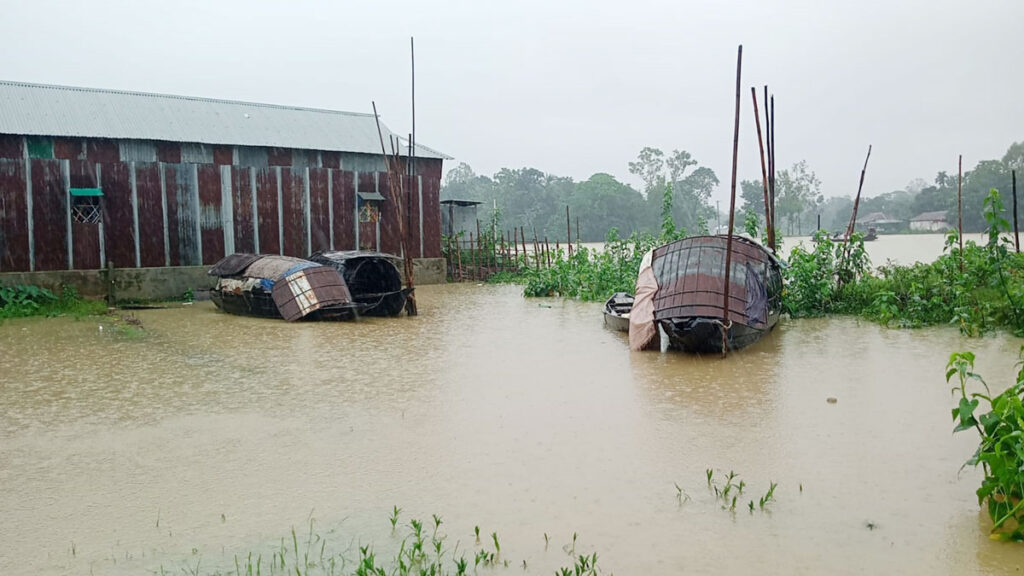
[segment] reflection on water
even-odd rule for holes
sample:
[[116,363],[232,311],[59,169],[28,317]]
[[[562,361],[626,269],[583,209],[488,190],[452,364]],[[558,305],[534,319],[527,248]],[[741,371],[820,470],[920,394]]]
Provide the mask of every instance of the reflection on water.
[[[1008,382],[1021,340],[1003,336],[967,341],[950,329],[896,331],[853,319],[783,321],[771,336],[728,358],[630,352],[624,335],[603,328],[600,304],[522,298],[516,287],[457,285],[418,288],[421,316],[347,323],[288,323],[223,315],[207,304],[137,313],[149,331],[142,339],[125,339],[98,329],[96,320],[18,320],[0,327],[0,574],[139,574],[165,567],[178,574],[183,563],[201,557],[204,571],[232,565],[232,554],[267,547],[314,515],[320,527],[348,546],[362,534],[387,540],[386,515],[395,503],[421,518],[442,514],[451,538],[471,550],[473,525],[501,534],[502,551],[515,567],[526,559],[531,573],[549,573],[566,559],[558,549],[578,531],[583,552],[598,551],[605,570],[625,573],[1017,573],[1024,562],[1019,547],[990,542],[974,496],[979,477],[974,470],[956,473],[973,448],[968,436],[952,437],[943,367],[950,351],[972,348],[989,383]],[[770,514],[722,511],[707,492],[704,469],[741,472],[755,501],[773,480],[780,483]],[[676,501],[675,481],[692,497],[682,506]],[[552,535],[551,550],[544,552],[544,533]]]

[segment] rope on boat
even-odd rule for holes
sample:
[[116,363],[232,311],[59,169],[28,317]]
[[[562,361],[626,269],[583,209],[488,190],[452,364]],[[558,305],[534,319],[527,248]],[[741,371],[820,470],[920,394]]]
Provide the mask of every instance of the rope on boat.
[[722,339],[722,353],[723,359],[727,354],[728,350],[727,333],[731,328],[733,323],[732,323],[731,319],[726,319],[726,323],[716,319],[711,322],[719,326]]

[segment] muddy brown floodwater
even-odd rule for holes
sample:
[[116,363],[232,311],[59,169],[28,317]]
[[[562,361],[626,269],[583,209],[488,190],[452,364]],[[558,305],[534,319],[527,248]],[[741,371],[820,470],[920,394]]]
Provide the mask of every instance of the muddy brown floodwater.
[[[951,435],[952,396],[942,379],[950,351],[972,349],[989,383],[1006,385],[1022,341],[1005,335],[969,340],[951,329],[893,330],[848,318],[783,321],[770,337],[725,360],[668,353],[630,353],[624,336],[603,328],[600,305],[572,301],[524,299],[518,287],[465,285],[418,288],[421,316],[354,323],[295,323],[228,316],[206,304],[136,313],[148,330],[141,338],[125,338],[93,319],[26,319],[0,324],[0,575],[188,573],[198,560],[200,574],[233,567],[233,555],[271,551],[295,527],[301,536],[312,516],[317,531],[350,551],[360,544],[390,545],[387,518],[393,504],[403,508],[403,518],[441,515],[445,533],[472,557],[474,526],[499,534],[509,571],[547,574],[568,562],[562,547],[578,532],[577,553],[599,553],[599,567],[618,574],[739,573],[812,574],[1020,574],[1024,548],[988,540],[988,523],[974,496],[980,473],[959,468],[975,447],[969,435]],[[706,468],[739,473],[748,486],[734,514],[722,509],[706,486]],[[768,513],[746,511],[746,502],[761,496],[772,480],[780,483]],[[690,498],[677,501],[676,482]]]

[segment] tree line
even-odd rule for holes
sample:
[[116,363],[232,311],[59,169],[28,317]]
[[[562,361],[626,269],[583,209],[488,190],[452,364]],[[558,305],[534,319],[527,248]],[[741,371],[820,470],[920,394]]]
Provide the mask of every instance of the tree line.
[[[642,183],[641,191],[609,174],[600,172],[581,182],[532,168],[503,168],[491,176],[477,174],[464,162],[447,173],[441,191],[442,199],[481,201],[478,213],[481,222],[489,222],[497,211],[503,229],[523,228],[529,236],[565,241],[567,233],[565,211],[567,205],[572,215],[572,235],[575,240],[577,217],[582,241],[602,241],[612,227],[624,235],[647,232],[657,235],[662,229],[664,209],[670,209],[675,226],[691,234],[708,233],[726,225],[727,216],[710,205],[710,197],[721,182],[711,167],[703,166],[685,150],[664,151],[646,146],[627,167]],[[786,235],[808,234],[816,228],[819,215],[822,227],[832,231],[846,230],[853,208],[852,195],[824,197],[821,181],[803,159],[776,173],[776,227]],[[924,212],[947,212],[947,222],[956,223],[957,175],[939,171],[931,184],[918,177],[902,189],[860,199],[858,218],[879,211],[891,219],[907,221]],[[984,231],[983,201],[992,187],[1009,197],[1011,170],[1024,174],[1024,141],[1011,145],[1002,159],[981,161],[963,174],[964,232]],[[741,227],[746,210],[764,218],[763,184],[759,179],[740,182],[737,227]]]

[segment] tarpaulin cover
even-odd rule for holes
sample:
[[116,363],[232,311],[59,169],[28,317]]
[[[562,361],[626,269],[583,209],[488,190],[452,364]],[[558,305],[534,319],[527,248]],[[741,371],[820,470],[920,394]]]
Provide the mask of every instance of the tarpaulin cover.
[[644,256],[640,266],[633,306],[630,313],[629,334],[629,341],[631,350],[645,350],[660,346],[660,341],[658,328],[654,320],[655,307],[654,300],[658,290],[658,284],[651,266],[653,251],[648,251]]

